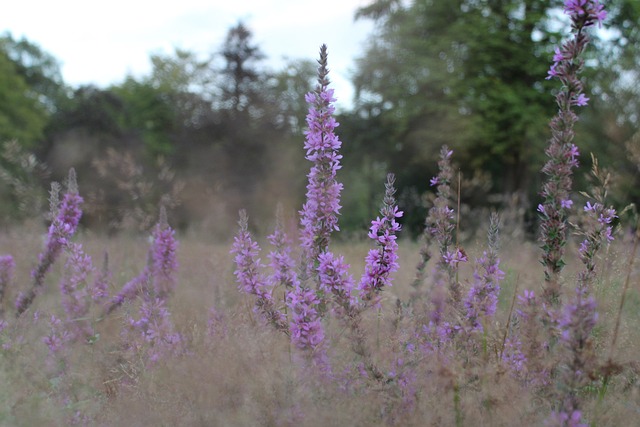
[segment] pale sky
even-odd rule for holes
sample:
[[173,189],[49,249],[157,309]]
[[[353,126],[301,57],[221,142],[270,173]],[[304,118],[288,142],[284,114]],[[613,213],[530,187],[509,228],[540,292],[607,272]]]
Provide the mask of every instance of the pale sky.
[[73,86],[92,83],[101,86],[121,82],[128,73],[138,77],[150,72],[149,53],[172,53],[175,46],[204,55],[219,50],[228,29],[242,20],[253,33],[254,41],[268,57],[268,65],[275,71],[283,64],[283,58],[317,59],[320,44],[326,43],[329,50],[330,77],[336,92],[339,108],[350,105],[353,92],[349,77],[355,66],[354,59],[362,50],[364,41],[373,29],[373,24],[367,20],[353,21],[356,8],[369,4],[370,0],[186,0],[169,1],[145,0],[115,0],[95,2],[84,0],[26,0],[5,2],[0,13],[0,33],[10,32],[15,39],[24,36],[61,61],[64,81]]

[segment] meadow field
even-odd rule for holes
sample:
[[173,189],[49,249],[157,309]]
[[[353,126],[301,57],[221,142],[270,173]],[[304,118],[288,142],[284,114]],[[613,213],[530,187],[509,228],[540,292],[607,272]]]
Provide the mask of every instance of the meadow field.
[[[390,415],[387,411],[399,411],[403,398],[394,384],[358,385],[345,381],[363,381],[345,373],[343,385],[314,377],[305,366],[296,362],[295,351],[286,335],[263,324],[253,311],[249,296],[239,293],[233,277],[233,258],[229,253],[231,242],[209,242],[201,238],[185,236],[179,239],[177,285],[168,305],[175,327],[183,338],[181,351],[152,364],[123,350],[120,333],[128,325],[125,311],[134,309],[133,304],[95,326],[100,338],[91,344],[77,342],[53,359],[42,339],[50,334],[49,314],[60,313],[60,296],[57,286],[62,268],[53,269],[49,281],[52,285],[39,298],[37,310],[11,324],[2,333],[4,348],[0,373],[3,382],[0,417],[1,425],[67,425],[79,413],[78,422],[90,425],[212,425],[306,425],[384,425],[392,418],[395,425],[544,425],[556,402],[553,391],[540,389],[516,378],[496,358],[508,325],[510,307],[515,289],[539,289],[542,278],[539,249],[535,243],[505,239],[501,252],[501,267],[505,273],[496,314],[486,330],[487,351],[471,354],[472,360],[454,360],[442,367],[438,358],[422,357],[414,372],[415,401],[411,409]],[[640,294],[637,287],[638,275],[636,267],[623,309],[619,335],[612,359],[621,367],[603,392],[601,376],[580,393],[591,425],[634,425],[640,406],[640,382],[638,360]],[[398,315],[395,300],[409,301],[419,256],[420,243],[401,239],[399,247],[399,269],[392,288],[384,293],[381,309],[367,313],[365,319],[376,363],[390,371],[403,336],[397,331],[410,320]],[[599,316],[592,343],[599,363],[607,362],[633,242],[630,235],[622,236],[599,261],[599,273],[593,292],[596,297]],[[123,236],[107,238],[85,232],[76,237],[94,260],[101,260],[105,251],[109,252],[110,292],[115,293],[145,264],[148,240]],[[1,248],[12,248],[18,262],[14,283],[27,282],[34,259],[42,243],[43,231],[30,227],[4,230],[0,242]],[[336,367],[345,370],[356,361],[343,325],[332,319],[327,326],[327,340],[332,343],[329,354]],[[371,245],[363,239],[335,244],[336,252],[344,254],[356,277],[364,271],[364,258]],[[470,257],[479,256],[485,244],[471,240],[466,250]],[[470,265],[460,270],[460,281],[468,287],[473,275]],[[570,245],[568,265],[575,270],[577,246]],[[539,363],[552,363],[557,354],[540,352]],[[14,300],[17,290],[8,288],[4,300]],[[566,271],[568,281],[575,277],[575,271]]]
[[[422,235],[416,240],[402,233],[403,208],[396,198],[395,175],[388,173],[379,212],[372,212],[369,231],[343,233],[339,226],[343,185],[340,181],[341,157],[326,45],[320,48],[317,89],[305,97],[309,107],[304,145],[309,167],[305,201],[299,211],[277,210],[270,233],[259,235],[248,211],[240,210],[238,221],[222,225],[236,231],[234,239],[220,240],[194,227],[176,231],[164,206],[159,206],[157,221],[148,233],[101,234],[82,226],[83,202],[82,185],[72,168],[65,183],[51,185],[48,228],[39,220],[4,227],[0,236],[0,425],[181,426],[636,426],[640,408],[640,298],[638,256],[640,233],[637,208],[631,203],[616,210],[609,203],[610,175],[594,156],[588,165],[578,165],[580,142],[574,139],[575,109],[589,106],[580,77],[590,27],[601,24],[607,14],[598,0],[566,0],[564,9],[572,23],[572,37],[557,48],[548,77],[559,81],[557,116],[552,117],[534,238],[523,226],[522,213],[481,210],[467,212],[460,204],[460,181],[453,165],[456,153],[444,145],[434,160],[439,172],[424,186],[433,189]],[[578,171],[591,174],[590,188],[573,189],[573,175]],[[630,146],[630,157],[639,157],[637,146]]]

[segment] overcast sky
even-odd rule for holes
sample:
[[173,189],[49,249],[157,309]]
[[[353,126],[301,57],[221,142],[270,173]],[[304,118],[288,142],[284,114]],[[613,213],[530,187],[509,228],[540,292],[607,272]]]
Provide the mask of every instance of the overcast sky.
[[268,57],[270,66],[277,70],[285,57],[294,58],[316,59],[319,47],[322,43],[328,44],[330,73],[338,100],[338,106],[347,106],[351,103],[352,91],[349,77],[355,66],[353,60],[362,50],[364,40],[372,29],[372,22],[364,20],[354,21],[354,12],[360,6],[368,4],[370,0],[182,0],[164,2],[155,0],[115,0],[96,2],[84,0],[30,0],[5,2],[0,15],[0,33],[9,32],[16,38],[24,36],[61,61],[63,76],[66,82],[74,86],[91,83],[104,86],[122,81],[128,73],[138,77],[150,71],[149,53],[172,53],[175,47],[206,54],[218,50],[223,43],[227,30],[241,20],[253,31],[254,41]]

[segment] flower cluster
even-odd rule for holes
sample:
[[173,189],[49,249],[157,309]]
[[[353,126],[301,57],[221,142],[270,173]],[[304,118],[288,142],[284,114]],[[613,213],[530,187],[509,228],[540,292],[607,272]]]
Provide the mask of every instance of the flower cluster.
[[[158,297],[154,298],[148,294],[144,294],[142,303],[139,308],[139,317],[136,319],[132,317],[128,317],[130,331],[125,332],[125,345],[129,345],[135,351],[143,354],[148,361],[152,363],[156,362],[162,357],[176,351],[181,340],[180,334],[176,333],[172,322],[170,318],[170,313],[166,306],[166,301]],[[127,332],[134,332],[133,337],[128,336]]]
[[152,237],[153,241],[151,251],[152,264],[154,283],[154,289],[157,296],[163,299],[171,292],[176,285],[177,280],[176,273],[178,268],[177,255],[177,242],[175,238],[175,232],[168,224],[166,217],[166,211],[162,207],[160,215],[160,219],[154,229]]
[[390,274],[398,270],[397,255],[398,246],[396,233],[400,232],[401,226],[395,219],[402,217],[403,212],[399,210],[394,197],[395,191],[394,184],[395,178],[393,174],[388,174],[385,186],[386,190],[380,217],[373,221],[368,234],[369,238],[375,241],[379,248],[370,250],[366,258],[365,271],[359,285],[360,294],[363,301],[374,301],[383,288],[392,286]]
[[94,332],[88,315],[91,307],[91,300],[89,278],[94,271],[91,257],[84,252],[81,245],[71,243],[68,247],[69,256],[65,265],[63,277],[60,284],[60,289],[62,297],[62,305],[66,313],[67,317],[65,324],[71,335],[74,340],[85,340],[94,335]]
[[82,215],[82,211],[80,207],[83,202],[82,198],[78,193],[75,171],[71,168],[68,179],[67,190],[59,207],[53,205],[52,210],[57,209],[57,214],[54,218],[49,228],[45,250],[39,256],[39,262],[36,268],[32,272],[32,286],[26,294],[21,292],[15,303],[18,317],[29,308],[35,298],[37,290],[43,286],[44,278],[46,274],[76,231]]
[[325,252],[319,256],[318,276],[321,286],[321,290],[327,294],[331,294],[338,309],[338,316],[344,316],[350,314],[354,306],[354,299],[352,295],[354,284],[353,278],[348,274],[349,265],[344,262],[344,257],[335,255],[331,252]]
[[595,267],[595,256],[603,241],[607,243],[613,241],[612,230],[613,232],[612,221],[617,217],[615,209],[611,208],[605,208],[602,203],[596,202],[592,205],[588,200],[583,210],[591,220],[590,229],[586,234],[586,238],[581,243],[579,249],[579,255],[581,260],[585,265],[589,271],[593,271]]
[[234,260],[236,265],[235,276],[240,289],[246,293],[257,296],[255,304],[256,310],[261,312],[265,319],[271,323],[279,329],[286,329],[286,317],[276,308],[271,291],[271,287],[268,284],[266,279],[259,271],[264,266],[257,257],[260,251],[260,247],[252,238],[248,228],[248,218],[245,211],[241,210],[239,223],[240,229],[234,240],[232,252],[235,256]]
[[589,295],[587,288],[578,286],[574,297],[564,308],[563,312],[558,321],[558,326],[561,333],[560,340],[567,351],[567,362],[562,372],[560,388],[562,397],[562,408],[565,413],[572,414],[579,411],[579,399],[578,395],[583,388],[591,383],[590,375],[595,369],[595,357],[591,335],[598,318],[595,299]]
[[584,60],[580,58],[589,41],[589,36],[582,30],[597,23],[601,23],[607,14],[597,0],[565,0],[565,11],[571,18],[575,37],[564,43],[555,51],[554,62],[549,71],[547,78],[558,78],[562,84],[562,90],[557,93],[556,100],[559,110],[550,123],[552,135],[546,153],[549,159],[541,171],[548,176],[541,193],[544,201],[538,208],[541,219],[541,230],[540,239],[543,251],[542,262],[545,267],[545,282],[544,298],[547,303],[559,305],[560,291],[558,276],[564,266],[563,260],[567,226],[567,211],[572,205],[570,198],[573,169],[578,166],[579,149],[572,143],[574,136],[574,126],[578,119],[577,115],[571,110],[572,106],[585,106],[589,99],[583,94],[583,84],[579,77],[584,65]]
[[290,330],[290,335],[292,343],[300,350],[304,351],[319,367],[326,368],[328,363],[326,359],[326,353],[324,347],[325,334],[318,308],[320,301],[314,290],[301,286],[297,286],[293,291],[288,294],[287,303],[291,313]]
[[294,288],[299,282],[295,269],[295,265],[291,255],[291,248],[289,240],[285,232],[281,217],[281,211],[279,207],[276,217],[276,226],[274,232],[266,238],[274,248],[269,255],[270,263],[273,273],[270,279],[272,288],[281,285],[289,290]]
[[[477,261],[477,265],[474,271],[474,281],[464,302],[467,320],[473,329],[482,330],[481,318],[488,317],[495,315],[500,289],[500,283],[504,276],[504,272],[499,269],[500,261],[498,257],[499,241],[499,231],[500,221],[497,214],[493,213],[490,218],[490,224],[488,232],[488,250],[484,252],[482,257]],[[485,272],[480,274],[478,266]]]
[[333,117],[335,107],[331,104],[336,101],[333,95],[334,91],[328,88],[327,48],[325,44],[321,46],[318,73],[318,85],[315,91],[307,94],[305,98],[310,107],[306,120],[308,128],[305,132],[306,138],[304,147],[306,151],[306,158],[314,163],[308,175],[308,180],[306,200],[300,213],[302,230],[301,239],[302,246],[308,253],[308,258],[314,262],[319,254],[328,248],[331,233],[338,230],[338,216],[341,208],[340,203],[340,196],[343,186],[336,179],[336,173],[341,168],[340,163],[342,156],[338,153],[341,143],[333,130],[339,125]]

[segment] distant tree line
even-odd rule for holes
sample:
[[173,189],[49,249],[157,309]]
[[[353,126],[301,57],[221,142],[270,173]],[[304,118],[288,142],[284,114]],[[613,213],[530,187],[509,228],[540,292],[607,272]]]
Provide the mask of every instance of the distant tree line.
[[[306,165],[302,148],[306,110],[304,94],[313,89],[316,63],[306,60],[292,60],[275,72],[265,65],[265,55],[253,41],[250,29],[240,23],[229,29],[223,44],[206,58],[184,49],[150,55],[152,70],[143,77],[128,76],[121,82],[105,88],[92,86],[70,87],[63,81],[57,60],[26,39],[15,40],[9,33],[0,38],[0,136],[5,148],[0,159],[0,194],[4,219],[21,215],[16,189],[49,182],[64,177],[71,166],[77,169],[81,191],[89,204],[87,220],[112,229],[127,226],[148,227],[159,203],[165,204],[179,227],[199,222],[224,233],[239,208],[246,208],[257,221],[270,221],[278,201],[293,213],[303,199]],[[523,0],[472,0],[430,1],[376,0],[357,11],[356,19],[371,19],[377,24],[356,64],[353,80],[356,92],[352,110],[341,113],[337,132],[343,141],[344,167],[338,178],[345,183],[343,228],[361,230],[377,210],[386,172],[396,173],[400,205],[413,214],[404,219],[406,228],[418,232],[428,207],[429,179],[435,174],[437,153],[443,143],[452,147],[461,170],[461,201],[471,208],[501,208],[516,195],[519,204],[536,205],[543,149],[549,136],[547,121],[554,113],[553,85],[544,80],[556,45],[566,35],[559,31],[561,1]],[[640,4],[632,0],[609,1],[607,30],[597,33],[596,48],[586,63],[591,107],[582,115],[578,132],[582,163],[589,165],[591,150],[618,178],[613,196],[619,201],[640,201],[640,174],[626,156],[627,145],[637,137],[640,114],[640,50]],[[25,176],[25,163],[35,175]]]

